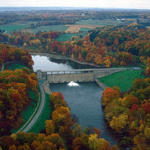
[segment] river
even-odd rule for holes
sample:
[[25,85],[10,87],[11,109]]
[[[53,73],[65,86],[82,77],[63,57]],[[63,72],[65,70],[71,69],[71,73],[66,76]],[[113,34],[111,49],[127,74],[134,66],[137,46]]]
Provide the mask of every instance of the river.
[[[50,87],[53,92],[57,91],[62,93],[63,94],[66,101],[71,109],[71,114],[75,114],[76,115],[78,119],[78,123],[84,128],[87,126],[92,126],[98,128],[102,131],[101,137],[110,142],[111,146],[117,144],[117,138],[111,133],[112,131],[107,127],[105,122],[104,120],[104,116],[102,108],[100,102],[101,98],[102,90],[95,82],[90,82],[88,83],[79,83],[79,86],[74,87],[70,86],[67,85],[67,83],[59,84],[51,84]],[[33,67],[34,71],[40,70],[45,71],[66,70],[82,68],[81,64],[80,66],[74,65],[72,66],[70,62],[64,60],[60,60],[57,64],[57,60],[44,56],[36,55],[32,55],[32,60],[33,58],[34,63]]]

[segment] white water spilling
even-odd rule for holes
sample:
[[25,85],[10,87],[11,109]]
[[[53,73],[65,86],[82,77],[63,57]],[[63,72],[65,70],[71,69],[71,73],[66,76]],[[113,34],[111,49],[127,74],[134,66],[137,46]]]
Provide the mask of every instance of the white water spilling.
[[68,86],[79,86],[79,84],[72,81],[69,83],[68,82]]

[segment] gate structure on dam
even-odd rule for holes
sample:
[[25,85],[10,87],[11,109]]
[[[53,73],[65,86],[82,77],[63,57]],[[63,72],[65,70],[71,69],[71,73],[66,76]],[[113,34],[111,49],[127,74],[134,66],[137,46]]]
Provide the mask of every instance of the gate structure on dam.
[[106,76],[113,73],[129,69],[131,68],[106,68],[104,69],[81,69],[67,70],[59,71],[61,70],[57,71],[45,71],[37,70],[36,74],[37,74],[38,79],[45,79],[50,83],[63,83],[72,81],[77,82],[91,82],[95,81],[95,79]]

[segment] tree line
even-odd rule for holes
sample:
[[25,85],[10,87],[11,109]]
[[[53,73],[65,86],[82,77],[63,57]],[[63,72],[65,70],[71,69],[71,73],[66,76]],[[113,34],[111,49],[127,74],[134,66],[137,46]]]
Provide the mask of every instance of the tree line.
[[100,129],[87,127],[83,130],[81,126],[77,123],[76,118],[71,115],[70,110],[62,94],[58,92],[55,92],[50,95],[50,100],[52,107],[53,111],[51,115],[50,113],[51,120],[47,120],[45,123],[45,129],[42,133],[38,133],[38,134],[32,132],[28,133],[20,132],[16,134],[12,134],[9,136],[3,136],[0,140],[0,145],[2,149],[15,150],[20,150],[24,149],[33,150],[50,150],[48,149],[55,150],[66,150],[64,149],[73,150],[82,150],[84,149],[89,150],[102,149],[107,150],[105,149],[114,150],[118,150],[117,146],[116,145],[112,146],[105,140],[101,138],[100,137],[101,133]]
[[27,32],[16,31],[12,32],[12,35],[2,34],[0,36],[0,42],[6,42],[9,44],[22,46],[25,49],[29,49],[35,52],[45,52],[50,53],[61,54],[80,61],[84,61],[96,64],[100,66],[112,67],[121,66],[138,65],[142,64],[143,68],[144,66],[145,73],[148,77],[150,74],[150,66],[149,61],[150,57],[150,31],[143,26],[135,23],[131,25],[113,26],[107,26],[94,29],[89,32],[87,36],[86,36],[81,40],[80,38],[79,40],[73,39],[69,41],[64,42],[56,41],[56,38],[60,36],[64,32],[49,31],[51,32],[42,32],[40,31],[35,34],[25,31]]
[[119,134],[128,135],[126,138],[124,138],[120,144],[120,146],[125,144],[131,148],[132,146],[132,150],[138,150],[142,149],[147,150],[150,148],[149,141],[150,143],[150,80],[149,78],[141,79],[140,78],[133,81],[131,90],[123,93],[121,93],[119,87],[114,86],[113,88],[107,87],[104,91],[102,95],[102,100],[101,102],[104,108],[105,116],[106,119],[111,128]]

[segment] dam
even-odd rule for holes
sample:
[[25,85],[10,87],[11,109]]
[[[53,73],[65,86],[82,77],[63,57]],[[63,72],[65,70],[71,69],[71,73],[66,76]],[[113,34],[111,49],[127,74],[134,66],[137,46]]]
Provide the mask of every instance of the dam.
[[111,74],[117,72],[129,69],[131,68],[104,68],[102,69],[77,69],[69,70],[49,71],[45,71],[37,70],[36,72],[38,79],[42,79],[46,80],[50,83],[67,83],[72,81],[77,82],[91,82],[95,81],[95,79],[103,77]]

